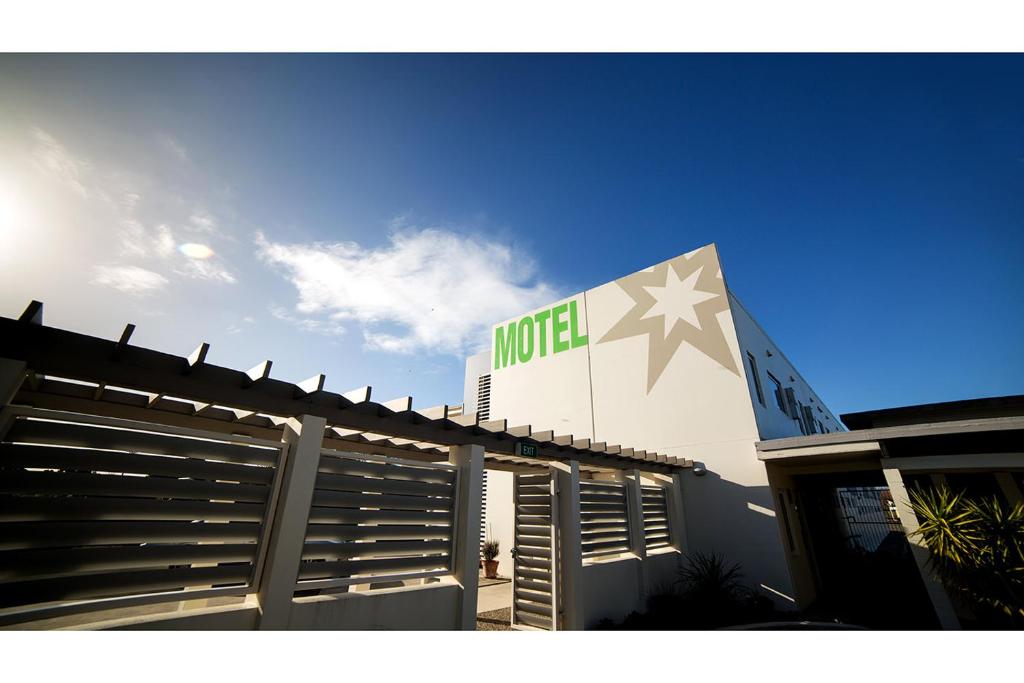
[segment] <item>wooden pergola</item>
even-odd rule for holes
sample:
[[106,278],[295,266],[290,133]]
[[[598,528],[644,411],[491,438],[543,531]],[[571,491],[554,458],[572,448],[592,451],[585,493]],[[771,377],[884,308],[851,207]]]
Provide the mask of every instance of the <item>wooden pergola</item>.
[[[102,415],[270,439],[280,439],[284,423],[291,417],[314,414],[327,420],[323,444],[328,448],[433,461],[447,459],[449,446],[483,445],[488,467],[515,470],[541,466],[553,461],[577,461],[583,470],[637,470],[666,474],[691,467],[693,462],[658,453],[556,434],[551,430],[534,430],[531,425],[509,426],[504,419],[480,421],[475,413],[463,414],[460,406],[445,405],[415,410],[410,396],[375,403],[369,386],[342,393],[324,390],[325,374],[319,374],[296,384],[270,377],[272,361],[266,360],[246,372],[206,363],[210,344],[202,343],[186,358],[130,344],[135,325],[128,324],[117,342],[42,325],[43,304],[34,300],[18,319],[0,318],[0,357],[25,362],[28,378],[14,398],[16,403],[45,408]],[[517,456],[517,443],[535,446],[536,456]]]

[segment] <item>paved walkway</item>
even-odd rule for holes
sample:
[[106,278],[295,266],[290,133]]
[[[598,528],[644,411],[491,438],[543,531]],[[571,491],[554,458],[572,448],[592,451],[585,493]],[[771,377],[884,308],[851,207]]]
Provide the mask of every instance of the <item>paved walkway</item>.
[[512,601],[512,585],[511,580],[507,582],[480,587],[478,590],[478,596],[477,613],[488,612],[511,607]]

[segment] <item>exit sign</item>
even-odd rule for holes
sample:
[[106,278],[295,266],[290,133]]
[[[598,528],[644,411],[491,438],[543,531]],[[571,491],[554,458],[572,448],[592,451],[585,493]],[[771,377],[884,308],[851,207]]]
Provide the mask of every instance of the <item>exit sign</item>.
[[533,457],[537,457],[539,454],[539,449],[537,445],[523,442],[516,442],[514,450],[514,454],[518,456]]

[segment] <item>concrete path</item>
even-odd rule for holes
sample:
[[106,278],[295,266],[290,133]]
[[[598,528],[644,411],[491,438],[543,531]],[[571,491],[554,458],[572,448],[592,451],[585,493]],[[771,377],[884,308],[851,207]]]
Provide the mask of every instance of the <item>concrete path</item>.
[[478,598],[477,613],[492,611],[511,607],[512,601],[512,583],[510,581],[505,583],[478,588]]

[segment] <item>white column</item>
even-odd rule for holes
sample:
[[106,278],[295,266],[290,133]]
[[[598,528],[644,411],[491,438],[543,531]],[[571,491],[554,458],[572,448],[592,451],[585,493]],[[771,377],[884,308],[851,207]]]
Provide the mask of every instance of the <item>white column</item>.
[[27,367],[24,361],[0,358],[0,407],[5,406],[12,400],[20,387],[27,373]]
[[260,609],[259,629],[287,629],[298,574],[318,468],[326,420],[321,417],[305,415],[299,418],[290,418],[284,428],[284,447],[280,466],[281,486],[272,522],[268,550],[258,592]]
[[641,476],[639,470],[632,470],[624,478],[627,502],[628,526],[631,552],[644,561],[647,557],[642,502]]
[[[16,394],[27,374],[27,364],[23,361],[0,358],[0,411],[9,404]],[[0,438],[4,435],[9,428],[13,420],[6,410],[0,413]]]
[[554,568],[553,579],[561,596],[558,600],[561,608],[554,621],[558,630],[582,630],[585,626],[585,615],[582,574],[583,570],[581,526],[580,487],[579,461],[551,463],[552,477],[555,485],[557,513],[552,515],[553,535],[558,542],[553,547],[552,567]]
[[629,534],[630,550],[638,559],[636,576],[637,586],[637,601],[636,608],[639,612],[644,610],[647,592],[647,556],[642,503],[642,484],[640,470],[632,470],[626,474],[623,480],[625,485],[627,509],[627,526]]
[[479,445],[451,446],[449,452],[449,462],[457,466],[458,470],[457,496],[455,514],[455,538],[453,564],[454,579],[462,586],[462,596],[457,628],[463,630],[475,630],[478,593],[480,552],[479,545],[480,519],[482,496],[482,481],[484,466],[484,447]]
[[689,548],[687,534],[683,496],[682,473],[676,472],[671,475],[671,483],[666,489],[666,500],[669,523],[670,539],[672,547],[682,553],[688,552]]
[[941,581],[929,567],[930,551],[920,536],[913,535],[919,528],[917,517],[910,505],[907,491],[900,471],[895,468],[884,468],[883,472],[897,509],[898,515],[911,548],[912,554],[922,578],[926,589],[942,628],[956,630],[961,628],[952,603]]

